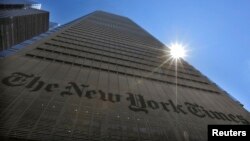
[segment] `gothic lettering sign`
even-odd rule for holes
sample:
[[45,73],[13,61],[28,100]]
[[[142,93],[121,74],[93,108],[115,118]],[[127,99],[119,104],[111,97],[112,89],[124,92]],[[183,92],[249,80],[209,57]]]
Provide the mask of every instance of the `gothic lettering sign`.
[[172,100],[160,101],[156,101],[148,99],[145,99],[142,95],[138,94],[134,94],[129,92],[126,93],[126,98],[123,98],[121,94],[106,93],[102,90],[90,89],[88,84],[78,84],[74,82],[68,82],[66,86],[61,86],[56,83],[47,83],[41,80],[41,77],[31,74],[27,74],[19,72],[15,72],[9,76],[2,79],[2,83],[7,86],[12,87],[23,87],[27,89],[31,92],[39,91],[43,89],[49,93],[53,92],[57,89],[60,89],[59,95],[63,97],[68,96],[77,95],[80,99],[84,97],[89,100],[94,99],[98,99],[107,102],[116,103],[125,100],[129,103],[127,108],[135,112],[142,112],[148,114],[149,110],[162,110],[166,112],[172,112],[185,115],[191,114],[197,117],[201,118],[205,118],[205,117],[216,120],[221,120],[244,124],[250,124],[250,122],[246,120],[243,116],[239,115],[235,115],[230,113],[228,114],[216,111],[208,110],[201,106],[195,103],[184,102],[184,105],[178,104],[176,105]]

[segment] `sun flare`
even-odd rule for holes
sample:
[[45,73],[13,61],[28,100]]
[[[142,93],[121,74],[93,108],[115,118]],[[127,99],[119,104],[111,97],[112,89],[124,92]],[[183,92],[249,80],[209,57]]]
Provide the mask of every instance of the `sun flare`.
[[178,43],[172,43],[172,45],[171,43],[169,47],[170,49],[170,53],[171,57],[175,59],[184,58],[186,56],[186,52],[185,48],[182,44]]

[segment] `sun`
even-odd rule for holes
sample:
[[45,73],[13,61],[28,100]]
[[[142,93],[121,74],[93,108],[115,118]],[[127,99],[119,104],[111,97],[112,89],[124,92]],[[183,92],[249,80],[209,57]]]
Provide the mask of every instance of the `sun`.
[[172,58],[177,59],[184,58],[186,56],[186,52],[185,48],[182,44],[178,43],[171,43],[169,47],[170,49],[170,54]]

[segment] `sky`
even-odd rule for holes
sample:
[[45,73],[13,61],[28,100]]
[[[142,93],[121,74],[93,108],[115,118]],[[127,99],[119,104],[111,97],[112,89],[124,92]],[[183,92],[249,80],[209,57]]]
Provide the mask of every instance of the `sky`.
[[250,0],[178,0],[34,0],[42,4],[42,9],[50,11],[50,20],[62,24],[66,23],[96,10],[100,10],[120,15],[125,16],[131,19],[167,46],[173,42],[178,42],[184,45],[188,50],[188,54],[185,60],[186,60],[211,80],[243,104],[246,109],[250,112]]

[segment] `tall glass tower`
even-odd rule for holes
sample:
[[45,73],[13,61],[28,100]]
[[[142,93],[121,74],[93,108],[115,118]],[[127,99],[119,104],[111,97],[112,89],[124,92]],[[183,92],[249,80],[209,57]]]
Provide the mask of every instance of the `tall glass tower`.
[[207,141],[207,124],[249,124],[250,114],[236,101],[193,67],[183,60],[178,64],[178,84],[176,84],[175,65],[170,62],[166,53],[167,47],[128,18],[100,11],[96,11],[69,23],[50,35],[10,56],[0,60],[0,104],[0,136],[7,140],[66,140],[113,141],[163,141],[167,140],[174,141]]

